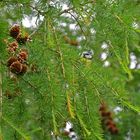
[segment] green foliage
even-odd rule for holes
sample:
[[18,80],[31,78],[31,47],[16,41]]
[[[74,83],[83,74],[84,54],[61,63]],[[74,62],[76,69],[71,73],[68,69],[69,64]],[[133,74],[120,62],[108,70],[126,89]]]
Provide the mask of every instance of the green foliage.
[[[70,139],[68,135],[64,135],[63,130],[67,121],[69,121],[73,124],[73,128],[80,140],[122,140],[128,137],[135,140],[139,140],[140,136],[138,131],[140,128],[140,121],[139,117],[140,109],[139,97],[140,99],[139,74],[139,67],[130,68],[132,54],[136,56],[137,62],[140,66],[140,59],[139,55],[140,49],[140,4],[138,0],[69,0],[65,1],[41,0],[37,1],[31,0],[7,0],[0,2],[0,14],[1,18],[0,25],[0,78],[0,140],[41,140]],[[32,40],[28,42],[24,45],[20,45],[20,48],[26,48],[29,54],[27,62],[28,70],[23,76],[17,76],[10,73],[6,65],[7,61],[10,56],[7,51],[6,39],[10,43],[15,40],[9,34],[9,29],[13,23],[18,23],[26,33],[27,31]],[[107,129],[102,126],[102,117],[99,111],[99,107],[102,102],[106,102],[111,111],[120,133],[112,135]],[[82,57],[82,53],[89,50],[93,50],[94,54],[91,60]],[[34,26],[29,27],[23,22],[27,16],[30,22],[34,18]],[[106,53],[107,58],[101,59],[101,53]],[[119,107],[123,110],[117,113],[113,110]],[[106,44],[106,48],[103,48],[103,44]],[[110,65],[106,66],[107,61]]]

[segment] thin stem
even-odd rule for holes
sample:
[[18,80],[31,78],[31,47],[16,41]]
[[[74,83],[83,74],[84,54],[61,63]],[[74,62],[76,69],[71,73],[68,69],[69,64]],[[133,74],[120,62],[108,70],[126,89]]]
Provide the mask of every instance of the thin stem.
[[121,57],[117,52],[115,48],[117,48],[113,46],[111,41],[109,39],[108,42],[109,45],[113,50],[119,62],[122,67],[122,68],[128,75],[130,80],[134,79],[133,78],[133,76],[131,72],[126,63],[124,63]]
[[84,86],[84,93],[85,103],[85,107],[88,117],[90,116],[89,106],[88,99],[87,94],[86,96],[87,92],[87,90]]
[[72,13],[68,11],[67,13],[69,14],[74,18],[81,30],[81,31],[85,37],[87,41],[87,36],[84,31],[82,27],[82,26],[78,20],[79,19],[75,17]]
[[[54,132],[55,136],[56,135],[58,134],[57,125],[55,113],[55,109],[54,105],[55,101],[54,102],[55,93],[54,92],[51,84],[49,84],[50,89],[52,94],[51,97],[51,107],[52,111],[51,109],[52,116],[52,120]],[[47,72],[49,83],[51,83],[51,78],[49,70],[47,68]]]
[[70,7],[72,8],[66,9],[63,11],[59,13],[59,17],[60,16],[65,13],[67,13],[72,10],[74,9],[74,7]]
[[[94,82],[92,81],[94,80],[88,82],[88,84],[92,86],[95,90],[96,91],[96,95],[101,103],[102,99],[100,95],[100,93],[96,87]],[[78,66],[76,65],[74,65],[76,69],[78,69],[80,72],[82,77],[86,78],[85,79],[85,80],[89,81],[88,80],[84,72],[80,70]]]
[[34,10],[38,12],[38,14],[43,15],[46,13],[44,12],[39,10],[38,8],[31,5],[28,6],[30,7]]
[[59,44],[58,40],[55,29],[52,24],[51,22],[52,32],[53,30],[54,39],[58,48],[58,51],[57,51],[59,55],[61,63],[61,64],[62,73],[65,80],[66,77],[65,69],[64,65],[63,54],[60,48],[60,44]]

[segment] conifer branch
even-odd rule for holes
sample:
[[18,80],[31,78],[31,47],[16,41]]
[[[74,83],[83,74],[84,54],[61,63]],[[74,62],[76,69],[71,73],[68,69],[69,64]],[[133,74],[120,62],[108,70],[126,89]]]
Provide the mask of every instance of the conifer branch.
[[84,88],[84,94],[85,102],[85,106],[88,117],[90,116],[89,105],[87,97],[86,93],[87,95],[86,88]]
[[93,81],[89,81],[86,76],[84,72],[80,70],[80,68],[76,65],[74,63],[74,65],[78,70],[81,74],[81,77],[82,75],[85,79],[86,80],[87,80],[89,85],[93,86],[96,92],[96,94],[97,96],[101,103],[101,101],[102,101],[99,90],[97,89]]
[[124,63],[122,59],[117,52],[115,48],[112,44],[110,40],[108,40],[108,42],[110,46],[113,50],[119,62],[123,69],[128,75],[130,80],[133,79],[133,76],[130,70],[126,64]]
[[124,20],[119,16],[115,14],[116,15],[114,15],[117,20],[122,24],[126,26],[127,28],[132,30],[138,33],[140,33],[140,30],[134,28],[126,24]]
[[[5,139],[19,139],[30,140],[35,138],[39,140],[46,140],[51,139],[56,140],[60,139],[91,140],[103,140],[103,133],[106,139],[122,139],[127,137],[126,134],[130,130],[139,130],[138,120],[140,111],[138,99],[139,95],[134,93],[139,93],[139,49],[140,42],[139,37],[140,30],[139,27],[139,7],[136,2],[126,1],[119,2],[107,0],[103,3],[101,1],[91,0],[60,1],[50,0],[47,1],[43,0],[31,2],[24,2],[16,0],[2,0],[0,10],[2,19],[0,23],[0,42],[6,41],[0,44],[1,51],[0,54],[1,59],[0,68],[0,127],[0,140]],[[33,22],[37,25],[36,28],[30,27],[31,34],[27,35],[27,40],[33,39],[33,43],[24,42],[25,37],[22,28],[27,20],[31,23]],[[99,106],[105,102],[110,103],[113,114],[103,106]],[[132,139],[139,139],[137,131],[131,131],[130,135]],[[22,73],[23,67],[27,73],[23,77]],[[65,38],[61,38],[65,32],[69,36]],[[15,23],[17,23],[9,29],[9,33],[7,27]],[[20,51],[26,50],[29,45],[27,54]],[[18,27],[18,23],[23,23],[22,27]],[[112,121],[115,115],[116,123]],[[21,60],[21,53],[23,55],[24,60]],[[28,72],[28,62],[30,65],[30,69]],[[94,53],[89,53],[92,48]],[[11,78],[11,73],[16,76]],[[26,16],[32,17],[26,20]],[[68,125],[66,121],[72,122]],[[78,42],[72,39],[77,38]],[[130,64],[134,69],[129,67]],[[73,29],[75,26],[79,28]],[[35,39],[31,38],[35,35]],[[30,56],[28,60],[26,56]],[[43,22],[41,19],[43,16]],[[7,73],[8,69],[10,73]],[[118,126],[118,129],[114,129]],[[15,64],[20,64],[15,66]]]
[[21,78],[22,80],[32,88],[39,93],[40,93],[41,96],[42,94],[35,85],[33,85],[30,81],[26,80],[22,77]]
[[52,24],[53,23],[50,23],[52,28],[53,36],[54,34],[54,39],[56,43],[56,45],[58,49],[58,51],[57,51],[59,55],[61,63],[62,73],[65,80],[66,76],[64,65],[63,55],[61,49],[60,48],[60,44],[58,43],[58,39],[56,33],[56,32]]
[[50,104],[51,110],[52,119],[53,127],[53,131],[56,137],[56,135],[58,135],[57,125],[55,113],[56,113],[55,110],[55,106],[54,108],[55,103],[54,99],[55,95],[51,84],[51,78],[49,70],[47,68],[47,73],[48,79],[50,84],[49,85],[51,93],[50,92],[51,96],[51,100],[50,98],[51,102],[51,106]]
[[15,130],[17,131],[15,132],[17,132],[26,140],[31,140],[31,138],[23,133],[20,129],[19,129],[12,123],[7,119],[8,118],[3,117],[2,118],[9,126]]
[[67,105],[68,111],[72,119],[76,118],[75,117],[74,109],[71,103],[70,95],[69,95],[68,91],[66,91],[67,97]]
[[81,126],[81,127],[87,136],[90,136],[91,134],[92,133],[88,130],[86,125],[81,118],[79,114],[77,114],[77,117]]
[[[76,64],[75,68],[76,67],[80,73],[80,77],[84,79],[78,80],[81,81],[85,81],[87,82],[87,86],[85,85],[84,89],[83,87],[83,91],[84,93],[79,97],[84,96],[80,99],[84,98],[84,102],[82,103],[84,106],[86,110],[82,110],[86,112],[83,113],[87,115],[82,117],[86,117],[89,121],[88,122],[89,128],[86,127],[83,121],[83,120],[80,119],[80,122],[79,122],[81,126],[82,129],[83,127],[83,133],[85,138],[90,137],[95,136],[97,139],[102,140],[103,140],[101,136],[101,133],[97,130],[102,128],[100,127],[102,126],[97,126],[97,122],[93,122],[95,121],[93,117],[93,115],[97,117],[93,112],[94,107],[93,109],[91,106],[91,100],[92,100],[93,103],[93,100],[92,99],[95,99],[91,97],[93,97],[97,96],[97,100],[98,98],[100,103],[102,101],[100,95],[100,94],[93,81],[88,79],[86,75],[88,75],[89,71],[90,72],[92,71],[90,70],[86,73],[85,73],[81,70],[80,70]],[[76,106],[78,107],[77,101],[78,103],[79,101],[74,98],[75,107]],[[78,115],[79,113],[79,109],[77,109],[76,111],[75,109],[76,115],[80,116]],[[88,132],[88,135],[86,131],[90,128],[91,131],[89,131],[91,135],[92,136],[90,136]],[[95,125],[93,128],[93,124]],[[95,89],[95,92],[92,92],[94,91]],[[86,90],[89,89],[88,91]],[[93,91],[92,90],[90,89],[93,89]],[[81,114],[82,116],[82,113]]]
[[96,72],[94,72],[102,81],[105,87],[110,88],[108,89],[112,89],[111,90],[114,94],[117,99],[117,100],[121,101],[122,105],[123,105],[138,113],[140,113],[140,108],[136,106],[136,107],[132,105],[132,104],[127,101],[124,101],[126,100],[122,97],[120,95],[114,88],[110,86],[109,81],[107,84],[105,81],[103,78],[104,77],[102,77]]
[[126,54],[125,52],[126,56],[126,62],[128,66],[130,62],[129,57],[129,53],[130,55],[129,51],[128,42],[127,36],[127,32],[126,34],[125,40],[126,52],[125,50]]

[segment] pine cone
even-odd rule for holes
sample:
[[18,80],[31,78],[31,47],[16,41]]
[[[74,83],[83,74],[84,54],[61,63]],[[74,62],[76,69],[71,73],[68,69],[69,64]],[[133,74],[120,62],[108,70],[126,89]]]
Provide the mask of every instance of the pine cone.
[[115,126],[111,124],[107,126],[107,129],[111,132],[114,127]]
[[9,32],[10,32],[10,36],[16,39],[20,32],[20,26],[18,24],[14,24],[11,28]]
[[108,127],[107,125],[107,128],[111,134],[118,134],[119,130],[118,132],[118,128],[115,128],[117,127],[113,125],[109,125]]
[[13,56],[14,57],[10,57],[7,62],[7,65],[9,68],[12,63],[17,61],[18,59],[17,58]]
[[112,121],[114,120],[109,120],[109,118],[105,123],[107,126],[111,125],[116,126],[116,124]]
[[106,111],[106,107],[105,104],[101,104],[101,107],[100,105],[99,111],[100,111],[103,112],[101,111]]
[[103,103],[102,103],[99,109],[100,113],[102,117],[102,121],[101,119],[103,126],[105,126],[105,129],[106,127],[108,131],[112,134],[118,134],[119,131],[118,128],[117,128],[115,123],[112,118],[112,113],[109,111],[107,111],[107,108],[105,104]]
[[18,56],[19,60],[27,60],[28,55],[26,51],[21,51]]
[[102,118],[103,117],[111,117],[111,112],[107,111],[109,112],[103,111],[101,113]]
[[10,71],[13,73],[17,74],[21,74],[20,73],[22,70],[22,64],[18,61],[14,62],[13,62],[10,67]]
[[13,42],[8,45],[8,47],[9,45],[8,50],[10,53],[15,52],[18,47],[18,45],[16,41]]
[[118,134],[119,132],[118,128],[114,127],[113,127],[111,131],[111,134]]

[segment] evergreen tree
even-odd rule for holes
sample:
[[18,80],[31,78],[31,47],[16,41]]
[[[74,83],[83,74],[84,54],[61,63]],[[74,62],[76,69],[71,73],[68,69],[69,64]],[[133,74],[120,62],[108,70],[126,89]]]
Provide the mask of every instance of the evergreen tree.
[[140,131],[140,87],[139,83],[140,77],[140,9],[140,4],[139,0],[1,0],[0,3],[0,60],[0,140],[140,140]]

